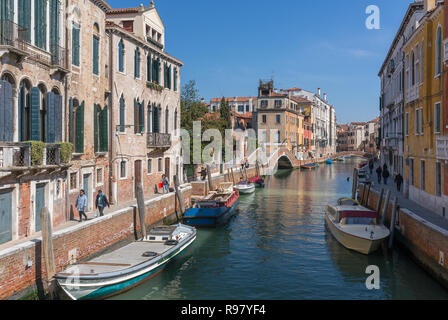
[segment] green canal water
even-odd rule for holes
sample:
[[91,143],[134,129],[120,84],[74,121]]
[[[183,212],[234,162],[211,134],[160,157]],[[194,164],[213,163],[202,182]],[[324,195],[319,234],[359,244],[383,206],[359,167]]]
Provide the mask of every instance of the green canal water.
[[[448,292],[413,262],[405,252],[397,249],[387,255],[383,251],[367,256],[345,249],[332,236],[324,226],[324,211],[326,203],[334,203],[338,198],[350,195],[352,183],[346,180],[352,173],[356,160],[330,165],[323,164],[315,171],[288,170],[279,172],[268,180],[265,189],[257,189],[255,194],[241,196],[236,214],[226,226],[210,230],[198,230],[197,240],[187,252],[170,263],[163,272],[147,282],[113,299],[448,299]],[[368,276],[365,272],[368,265],[378,265],[380,272],[380,290],[367,290],[365,283]]]

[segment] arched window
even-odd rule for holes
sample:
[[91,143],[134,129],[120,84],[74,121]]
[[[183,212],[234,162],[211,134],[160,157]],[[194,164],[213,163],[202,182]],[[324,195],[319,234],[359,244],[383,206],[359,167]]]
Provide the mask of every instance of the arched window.
[[177,114],[178,116],[177,108],[174,113],[174,135],[177,135]]
[[165,133],[169,133],[169,110],[167,105],[165,112]]
[[69,140],[74,146],[74,152],[80,154],[84,152],[84,101],[80,104],[76,98],[70,98],[69,105]]
[[13,96],[13,92],[16,87],[14,79],[11,75],[6,73],[2,76],[2,80],[0,80],[0,141],[13,142],[13,111],[14,105]]
[[118,44],[118,69],[120,72],[124,72],[124,59],[125,49],[124,45],[123,40],[120,40]]
[[442,30],[440,26],[439,26],[437,30],[436,39],[436,75],[438,75],[441,73],[442,61]]
[[160,133],[160,105],[158,106],[157,107],[155,103],[153,106],[153,113],[152,117],[153,121],[153,126],[152,126],[154,134],[155,133]]
[[108,110],[106,105],[102,110],[100,104],[94,104],[94,150],[96,152],[108,152]]
[[120,132],[125,132],[125,101],[123,95],[121,95],[119,104],[120,104],[119,122],[120,124]]
[[150,101],[147,106],[147,132],[152,132],[153,128],[152,127],[152,107]]
[[138,48],[136,48],[134,58],[134,66],[135,78],[140,78],[140,53]]
[[19,141],[27,141],[31,139],[30,128],[30,111],[31,107],[30,104],[31,102],[30,97],[31,89],[31,85],[28,80],[23,80],[20,84],[19,93],[19,110],[18,114],[19,118]]
[[93,74],[98,75],[99,75],[99,51],[100,35],[99,28],[98,24],[95,23],[93,27]]
[[144,131],[144,100],[141,104],[138,99],[134,99],[134,133],[143,133]]

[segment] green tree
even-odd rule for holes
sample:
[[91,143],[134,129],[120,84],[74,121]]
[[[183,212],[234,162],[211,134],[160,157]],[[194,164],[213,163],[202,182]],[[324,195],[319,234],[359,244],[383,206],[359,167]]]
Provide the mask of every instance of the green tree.
[[229,103],[225,100],[224,96],[221,101],[220,108],[220,119],[222,119],[222,125],[224,130],[227,129],[232,129],[231,116]]

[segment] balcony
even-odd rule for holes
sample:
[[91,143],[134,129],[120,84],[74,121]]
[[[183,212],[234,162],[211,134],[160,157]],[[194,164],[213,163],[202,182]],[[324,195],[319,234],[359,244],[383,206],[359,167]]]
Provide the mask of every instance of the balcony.
[[443,136],[441,137],[437,137],[436,142],[436,158],[440,160],[448,160],[448,136]]
[[67,53],[67,49],[66,49],[55,44],[51,44],[51,62],[52,68],[58,71],[65,73],[67,73],[69,68],[68,64]]
[[27,57],[27,48],[28,30],[9,20],[0,20],[0,57],[6,52],[10,51],[22,58]]
[[419,97],[419,85],[415,85],[412,87],[407,89],[406,92],[405,103],[408,103],[418,99]]
[[151,132],[147,133],[147,148],[170,148],[171,146],[171,134]]
[[32,143],[26,142],[0,142],[0,172],[18,172],[36,169],[55,169],[70,166],[69,161],[65,163],[61,160],[61,152],[60,145],[56,144],[44,144],[44,146],[41,150],[38,146],[34,151],[33,148]]
[[165,48],[164,47],[163,44],[162,44],[148,36],[147,35],[147,40],[148,42],[153,44],[157,47],[161,49]]

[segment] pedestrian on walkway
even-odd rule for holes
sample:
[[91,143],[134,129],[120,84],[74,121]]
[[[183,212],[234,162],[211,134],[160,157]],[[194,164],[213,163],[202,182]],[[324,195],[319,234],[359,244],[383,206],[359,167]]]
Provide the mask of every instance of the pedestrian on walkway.
[[395,178],[395,182],[397,186],[397,191],[400,192],[401,192],[401,186],[403,182],[403,178],[400,173],[398,173]]
[[384,184],[387,185],[387,181],[389,176],[390,176],[390,174],[388,170],[386,165],[385,165],[383,170],[382,175],[384,179]]
[[88,200],[83,189],[81,189],[75,205],[77,209],[79,214],[80,220],[79,222],[82,222],[82,217],[84,216],[86,221],[87,221],[87,217],[85,213],[85,212],[87,209],[87,204]]
[[169,181],[165,174],[162,176],[163,192],[164,193],[168,193]]
[[207,168],[203,167],[201,169],[201,179],[204,180],[205,180],[206,176],[206,169]]
[[381,164],[376,170],[378,181],[379,184],[381,184],[381,180],[382,170]]
[[370,176],[371,175],[373,174],[374,163],[372,159],[369,161]]
[[98,191],[95,202],[96,209],[98,209],[100,214],[100,216],[101,216],[105,215],[103,213],[104,209],[106,206],[110,208],[110,205],[106,196],[106,195],[103,194],[102,190],[98,190]]

